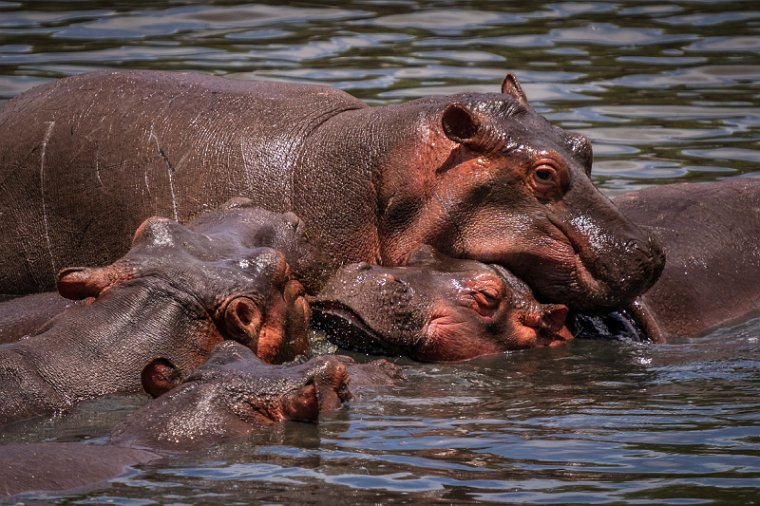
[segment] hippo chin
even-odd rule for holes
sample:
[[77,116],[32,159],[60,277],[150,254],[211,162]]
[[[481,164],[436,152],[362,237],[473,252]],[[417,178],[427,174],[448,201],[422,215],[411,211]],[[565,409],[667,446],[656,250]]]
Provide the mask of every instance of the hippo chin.
[[573,337],[564,324],[569,309],[563,305],[541,305],[534,299],[528,286],[500,266],[491,266],[470,260],[453,259],[424,246],[411,259],[407,266],[393,268],[360,263],[347,266],[338,271],[312,303],[313,325],[327,332],[329,337],[344,348],[371,353],[392,353],[423,361],[455,361],[512,350],[562,344]]
[[122,71],[75,76],[37,87],[9,101],[0,111],[0,120],[5,132],[0,141],[0,213],[11,218],[0,221],[0,236],[14,248],[3,249],[0,267],[0,294],[22,294],[51,288],[60,265],[101,265],[113,261],[127,251],[130,232],[149,215],[169,216],[181,222],[238,194],[272,211],[296,211],[333,268],[360,261],[393,266],[404,264],[423,243],[451,256],[500,264],[524,279],[543,300],[568,304],[576,309],[593,310],[623,306],[652,285],[665,262],[660,245],[654,238],[625,218],[590,182],[592,151],[588,139],[553,126],[530,106],[516,78],[508,74],[499,93],[429,97],[401,104],[371,107],[343,92],[323,86],[275,82],[252,82],[192,74],[148,71]]
[[95,268],[74,267],[61,270],[58,279],[59,293],[71,299],[91,299],[90,303],[70,307],[41,327],[35,335],[0,348],[0,424],[66,408],[82,400],[108,394],[139,390],[140,372],[145,364],[157,356],[167,357],[184,376],[206,360],[214,347],[224,340],[238,341],[267,362],[278,363],[309,355],[308,329],[310,313],[302,284],[292,276],[286,257],[271,245],[298,255],[301,249],[286,246],[299,243],[302,234],[294,215],[281,215],[250,206],[237,199],[221,209],[206,214],[187,226],[162,218],[149,218],[137,229],[131,251],[111,265]]
[[321,413],[337,408],[352,396],[348,388],[349,374],[346,364],[335,357],[319,357],[297,366],[274,366],[262,363],[249,348],[232,341],[225,341],[217,346],[208,361],[182,381],[170,361],[160,357],[147,365],[142,375],[146,390],[160,396],[133,413],[114,428],[107,445],[86,445],[74,443],[48,443],[0,445],[0,497],[8,497],[31,491],[61,492],[93,485],[123,473],[128,467],[158,459],[170,457],[178,452],[195,451],[226,440],[250,435],[263,426],[290,420],[315,423]]

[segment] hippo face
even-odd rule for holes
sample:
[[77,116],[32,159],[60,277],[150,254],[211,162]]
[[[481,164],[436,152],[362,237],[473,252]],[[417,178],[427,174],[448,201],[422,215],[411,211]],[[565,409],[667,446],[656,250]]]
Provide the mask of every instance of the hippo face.
[[564,305],[541,305],[533,298],[528,286],[499,266],[491,266],[470,260],[456,260],[436,253],[426,247],[413,256],[408,266],[384,267],[363,263],[346,266],[328,283],[312,305],[315,325],[325,329],[341,346],[374,353],[390,351],[424,361],[452,361],[517,349],[556,345],[573,338],[563,323],[568,311]]
[[[256,243],[272,243],[271,224],[262,230],[260,217],[283,220],[282,216],[255,208],[230,207],[218,211],[208,217],[195,229],[164,218],[148,218],[136,231],[131,249],[125,256],[108,266],[100,268],[68,268],[59,273],[58,289],[66,298],[78,299],[108,295],[113,299],[120,290],[140,288],[165,293],[185,310],[187,318],[207,321],[217,340],[232,339],[246,345],[266,362],[282,362],[308,353],[307,331],[310,313],[302,285],[291,276],[289,265],[282,253],[269,247],[259,247]],[[189,336],[198,340],[198,346],[207,347],[217,342],[207,336]],[[163,325],[180,326],[180,322],[163,322]]]
[[390,264],[402,264],[412,248],[422,242],[430,244],[448,255],[502,265],[526,281],[540,298],[554,302],[563,302],[577,309],[591,310],[624,305],[651,286],[659,275],[664,264],[663,250],[657,240],[622,216],[610,201],[597,190],[591,182],[592,150],[588,139],[552,125],[531,107],[515,78],[507,75],[500,94],[473,94],[454,97],[440,105],[440,123],[422,134],[428,142],[406,156],[414,159],[414,166],[436,166],[435,173],[426,173],[417,179],[404,172],[396,184],[390,184],[384,200],[386,235],[392,238],[382,257]]
[[209,360],[181,382],[172,363],[164,359],[157,359],[147,366],[142,375],[143,384],[148,392],[159,397],[144,408],[140,416],[133,416],[114,429],[111,439],[114,443],[172,449],[192,449],[226,439],[251,433],[263,425],[269,425],[287,420],[315,422],[321,412],[338,408],[351,397],[348,387],[349,376],[345,364],[333,357],[318,357],[300,365],[276,366],[265,364],[246,347],[232,341],[225,341],[216,347]]

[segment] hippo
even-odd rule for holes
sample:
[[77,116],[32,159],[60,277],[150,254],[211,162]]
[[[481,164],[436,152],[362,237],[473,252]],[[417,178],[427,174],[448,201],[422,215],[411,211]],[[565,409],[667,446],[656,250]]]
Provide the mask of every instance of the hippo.
[[19,295],[51,288],[60,265],[105,265],[126,252],[131,231],[149,215],[160,215],[184,222],[238,194],[274,212],[295,211],[333,268],[361,261],[389,266],[403,265],[422,244],[429,244],[447,255],[503,265],[527,282],[543,301],[564,303],[582,311],[615,308],[628,303],[654,283],[665,261],[658,240],[626,219],[591,183],[592,149],[587,138],[552,125],[530,105],[516,77],[507,74],[498,93],[466,93],[450,96],[434,96],[403,103],[371,107],[342,91],[321,85],[241,80],[191,73],[134,70],[101,72],[70,77],[41,85],[10,100],[0,110],[0,199],[0,238],[0,294]]
[[24,337],[38,333],[40,327],[46,323],[50,318],[59,313],[74,306],[86,304],[87,300],[71,300],[61,296],[58,292],[44,292],[11,299],[0,303],[0,344],[14,342]]
[[388,383],[398,376],[397,368],[385,360],[364,364],[346,363],[347,357],[322,356],[299,365],[276,366],[265,364],[248,348],[234,341],[224,341],[216,346],[208,361],[182,380],[171,372],[173,365],[161,357],[147,365],[142,375],[145,389],[157,397],[129,415],[113,429],[106,444],[52,443],[31,443],[0,446],[0,498],[34,491],[62,492],[93,485],[124,473],[128,467],[201,449],[226,440],[248,436],[265,426],[285,421],[316,422],[320,413],[338,408],[353,396],[347,384],[367,373]]
[[[528,288],[505,269],[472,261],[453,261],[427,248],[406,267],[392,268],[352,263],[337,272],[312,304],[313,324],[327,332],[330,338],[345,348],[372,353],[392,353],[430,361],[459,360],[514,349],[558,344],[576,337],[612,338],[662,342],[681,337],[698,337],[722,325],[741,321],[760,312],[760,179],[738,179],[709,183],[689,183],[664,185],[625,194],[614,200],[624,214],[634,222],[653,231],[665,247],[668,260],[662,275],[652,288],[627,307],[608,314],[592,315],[572,313],[566,324],[566,307],[537,304]],[[540,316],[525,317],[519,313],[526,308]],[[436,324],[441,319],[447,326]],[[542,329],[550,334],[540,335]]]
[[111,393],[134,392],[140,388],[140,370],[156,356],[165,356],[185,375],[205,361],[216,344],[228,338],[246,345],[266,362],[279,363],[309,355],[308,329],[310,312],[302,284],[292,277],[285,254],[271,247],[298,243],[304,229],[295,215],[281,215],[246,205],[248,201],[235,200],[186,226],[165,218],[150,217],[137,229],[130,252],[109,266],[93,268],[67,267],[59,273],[57,284],[60,294],[70,299],[88,299],[93,302],[68,308],[43,325],[36,334],[0,348],[0,383],[3,393],[0,403],[0,424],[66,408],[82,400]]
[[402,355],[419,361],[458,361],[511,350],[558,345],[574,338],[564,323],[569,309],[563,304],[539,304],[528,286],[503,267],[465,259],[453,259],[423,245],[404,267],[387,267],[362,263],[350,264],[339,270],[312,302],[312,325],[327,333],[329,338],[341,347],[365,353]]
[[652,341],[663,342],[677,338],[701,336],[718,327],[738,322],[760,313],[760,179],[739,178],[707,183],[683,183],[657,186],[617,196],[615,200],[621,211],[632,221],[656,234],[664,246],[668,260],[659,280],[630,306],[629,311]]

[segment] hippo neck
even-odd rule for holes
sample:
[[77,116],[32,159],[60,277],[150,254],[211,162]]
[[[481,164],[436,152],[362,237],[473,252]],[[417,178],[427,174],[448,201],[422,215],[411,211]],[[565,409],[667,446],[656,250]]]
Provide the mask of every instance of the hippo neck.
[[[419,186],[418,171],[435,175],[435,168],[426,160],[427,166],[419,166],[417,151],[435,146],[441,135],[440,112],[450,97],[434,97],[405,103],[346,111],[332,117],[314,131],[305,145],[297,167],[294,202],[294,210],[306,223],[308,228],[319,237],[320,246],[331,256],[336,267],[346,263],[365,261],[375,263],[386,263],[383,252],[388,249],[386,243],[394,240],[392,227],[388,228],[384,214],[390,200],[411,182]],[[325,166],[325,149],[329,146],[329,166]],[[449,153],[441,155],[444,161]]]
[[[43,333],[17,344],[17,350],[34,363],[40,376],[70,402],[112,393],[141,390],[140,372],[147,362],[158,356],[166,357],[182,369],[197,366],[205,357],[199,348],[190,343],[194,336],[202,336],[211,340],[221,340],[211,323],[200,319],[162,287],[158,289],[152,286],[133,285],[119,287],[105,294],[92,305],[76,307],[59,315]],[[87,363],[79,368],[78,363]]]

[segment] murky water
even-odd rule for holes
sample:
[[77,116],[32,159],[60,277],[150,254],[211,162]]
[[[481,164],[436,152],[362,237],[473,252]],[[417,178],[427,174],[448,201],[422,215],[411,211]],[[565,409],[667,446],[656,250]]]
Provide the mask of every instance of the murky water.
[[[678,1],[576,2],[355,1],[331,8],[322,3],[148,2],[123,0],[114,2],[0,1],[0,98],[6,99],[47,80],[104,67],[197,70],[243,78],[329,83],[374,104],[463,91],[496,91],[506,70],[518,73],[533,104],[556,124],[588,134],[595,144],[594,181],[609,194],[654,184],[760,176],[760,6],[753,2]],[[662,345],[622,342],[577,341],[559,349],[522,352],[455,365],[423,365],[401,360],[409,381],[394,387],[365,392],[361,399],[311,425],[291,423],[263,430],[259,436],[181,458],[154,463],[93,491],[53,499],[66,504],[236,504],[253,503],[328,504],[505,502],[509,503],[754,504],[760,498],[760,319],[698,339]],[[143,401],[143,397],[104,399],[85,404],[73,413],[8,428],[0,441],[94,439]],[[33,496],[28,502],[51,500]]]

